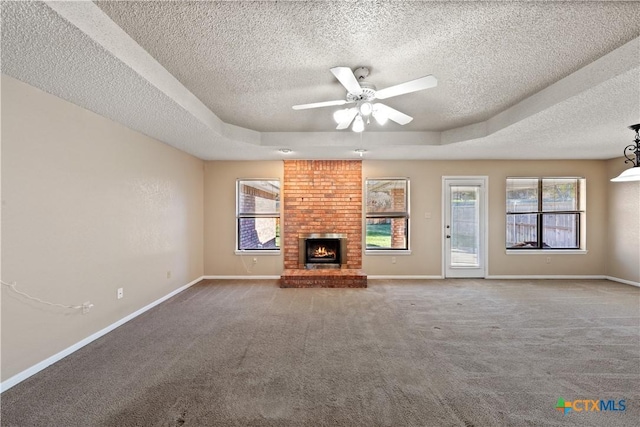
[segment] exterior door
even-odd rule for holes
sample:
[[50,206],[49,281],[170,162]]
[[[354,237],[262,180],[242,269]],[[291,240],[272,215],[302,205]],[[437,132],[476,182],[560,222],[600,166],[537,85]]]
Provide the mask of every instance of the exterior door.
[[487,177],[443,177],[444,208],[444,270],[446,278],[482,278],[486,277],[487,253],[487,208],[486,197]]

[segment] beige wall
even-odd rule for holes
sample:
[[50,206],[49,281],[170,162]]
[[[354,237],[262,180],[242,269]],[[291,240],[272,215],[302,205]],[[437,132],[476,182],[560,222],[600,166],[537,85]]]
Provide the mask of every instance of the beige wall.
[[[606,255],[607,187],[607,171],[605,161],[363,161],[363,178],[397,177],[408,176],[411,180],[411,255],[398,255],[393,265],[391,255],[364,255],[363,268],[368,275],[414,275],[437,276],[442,275],[442,176],[476,175],[489,177],[489,268],[488,275],[604,275]],[[582,176],[586,178],[587,192],[587,254],[555,254],[507,255],[505,249],[505,179],[510,176]],[[282,180],[283,168],[282,162],[207,162],[205,169],[205,275],[280,275],[283,267],[282,257],[278,256],[247,255],[242,257],[234,254],[235,234],[235,179],[240,178],[259,178],[278,177]],[[253,257],[258,258],[258,264],[252,265]],[[425,213],[431,213],[431,219],[425,219]],[[550,264],[546,263],[546,257],[552,258]]]
[[[607,182],[608,197],[607,201],[608,211],[608,226],[606,274],[611,277],[640,283],[640,182]],[[629,168],[630,164],[625,164],[623,158],[607,160],[606,178],[609,179],[617,176],[625,169]]]
[[[202,161],[88,111],[11,78],[2,76],[2,281],[17,282],[19,289],[33,296],[52,302],[75,306],[89,300],[96,306],[85,316],[78,311],[46,306],[25,299],[2,286],[2,381],[36,364],[197,278],[203,275],[203,165]],[[116,290],[124,287],[124,299],[116,300]]]
[[[204,202],[204,269],[205,275],[226,276],[249,276],[280,275],[283,269],[283,254],[274,255],[235,255],[235,224],[236,180],[240,178],[279,178],[282,187],[284,169],[282,161],[266,161],[262,162],[248,161],[211,161],[205,163],[204,188],[205,197]],[[258,262],[253,265],[253,258]]]
[[[488,176],[488,219],[489,275],[603,275],[605,271],[606,205],[606,169],[603,161],[495,161],[364,161],[363,166],[363,178],[407,176],[411,179],[411,212],[410,237],[411,255],[396,257],[396,264],[391,263],[392,256],[370,255],[364,257],[364,271],[370,275],[429,275],[438,276],[442,274],[442,176]],[[505,232],[506,178],[512,176],[580,176],[586,178],[587,196],[586,217],[587,237],[587,254],[555,254],[507,255],[505,249]],[[425,219],[425,213],[431,213],[431,219]],[[547,256],[551,258],[550,264],[545,263]]]

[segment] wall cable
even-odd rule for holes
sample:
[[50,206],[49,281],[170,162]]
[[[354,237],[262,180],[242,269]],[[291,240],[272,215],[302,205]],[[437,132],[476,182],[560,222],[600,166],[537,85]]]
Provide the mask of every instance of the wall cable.
[[[16,288],[17,284],[15,281],[13,284],[7,283],[3,281],[0,281],[2,285],[6,286],[16,293],[25,297],[29,299],[46,305],[60,307],[68,309],[78,309],[82,310],[87,308],[87,306],[83,305],[72,306],[56,303],[49,302],[36,297],[31,296],[24,292],[20,291]],[[92,304],[89,305],[93,306]]]
[[240,258],[242,263],[245,270],[248,274],[252,274],[253,273],[252,269],[249,269],[246,264],[245,261],[245,254],[240,254]]

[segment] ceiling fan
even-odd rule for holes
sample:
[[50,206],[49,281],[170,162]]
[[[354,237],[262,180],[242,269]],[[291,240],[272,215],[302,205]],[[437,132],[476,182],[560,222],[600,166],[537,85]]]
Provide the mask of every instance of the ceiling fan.
[[429,75],[376,91],[375,86],[363,80],[369,75],[369,69],[365,67],[359,67],[353,71],[347,67],[336,67],[329,69],[347,91],[346,99],[296,105],[291,108],[298,110],[353,104],[356,106],[339,110],[334,113],[334,118],[338,124],[336,130],[346,129],[353,122],[352,130],[356,132],[363,132],[365,120],[369,122],[371,115],[381,126],[389,119],[401,125],[411,122],[413,118],[393,108],[381,103],[373,103],[374,100],[381,100],[434,87],[437,85],[437,80],[433,75]]

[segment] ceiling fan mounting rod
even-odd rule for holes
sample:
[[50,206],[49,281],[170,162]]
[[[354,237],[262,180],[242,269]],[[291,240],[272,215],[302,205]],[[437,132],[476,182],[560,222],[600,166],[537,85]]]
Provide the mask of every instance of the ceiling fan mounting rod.
[[368,76],[370,72],[368,68],[366,67],[357,67],[353,72],[354,76],[356,77],[358,81],[362,81],[363,80]]

